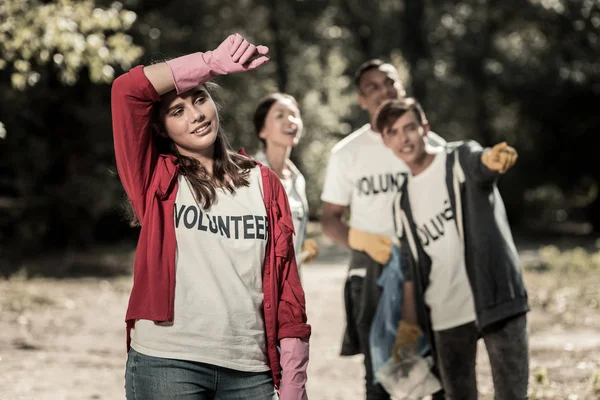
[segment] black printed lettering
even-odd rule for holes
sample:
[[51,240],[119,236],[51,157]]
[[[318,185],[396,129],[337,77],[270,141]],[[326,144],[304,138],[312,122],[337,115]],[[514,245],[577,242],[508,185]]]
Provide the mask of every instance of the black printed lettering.
[[[198,211],[196,207],[194,206],[189,206],[186,210],[184,214],[184,226],[189,229],[190,229],[196,224],[198,216]],[[190,221],[188,217],[190,214],[191,211],[193,215],[193,219]]]
[[[447,198],[444,202],[444,209],[436,214],[427,222],[421,226],[417,227],[418,236],[421,243],[425,248],[431,243],[436,241],[445,235],[445,227],[447,222],[454,219],[454,213]],[[452,229],[453,225],[449,228]]]
[[264,240],[268,240],[268,220],[266,216],[252,215],[224,216],[218,215],[210,215],[204,212],[194,205],[189,206],[174,204],[174,211],[175,227],[178,228],[183,220],[183,228],[190,229],[194,229],[223,237],[229,239],[238,239],[250,240],[255,239]]
[[381,189],[382,192],[387,192],[389,188],[390,184],[390,180],[391,176],[388,174],[385,176],[379,175],[379,185]]
[[421,227],[417,227],[417,231],[421,244],[425,247],[427,247],[429,244],[429,238],[426,232]]
[[447,222],[455,218],[454,217],[454,216],[452,208],[448,199],[444,201],[445,208],[443,214],[443,215]]
[[259,216],[255,216],[256,236],[257,239],[265,239],[265,234],[260,230],[265,228],[265,226],[263,223],[263,217]]
[[[440,215],[436,215],[436,220],[432,219],[431,222],[433,226],[437,232],[438,233],[438,237],[440,237],[444,235],[444,228],[443,221],[446,219],[441,219],[444,217]],[[436,221],[437,219],[437,223],[436,225]]]
[[204,214],[201,210],[198,224],[198,230],[205,231],[207,231],[208,227],[203,223],[204,219]]
[[359,193],[366,194],[364,195],[369,195],[370,193],[370,188],[368,179],[365,177],[364,177],[360,179],[359,184]]
[[427,225],[427,224],[423,226],[424,229],[427,233],[430,238],[435,241],[436,240],[439,238],[439,234],[438,236],[434,236]]
[[374,183],[374,177],[372,176],[368,178],[371,186],[372,192],[373,194],[377,194],[380,193],[379,189],[378,191]]
[[210,217],[207,213],[206,215],[207,219],[209,222],[209,228],[210,232],[215,233],[219,232],[218,231],[218,229],[216,217]]
[[225,218],[224,220],[222,216],[218,216],[218,223],[220,234],[225,237],[230,238],[230,229],[229,222],[230,218],[229,216],[223,217]]
[[239,232],[238,221],[239,223],[242,219],[242,217],[240,216],[232,216],[231,219],[235,224],[234,238],[237,239],[239,238]]
[[357,189],[359,195],[376,195],[380,193],[386,193],[391,191],[396,192],[399,190],[403,181],[403,173],[398,173],[392,174],[389,173],[385,174],[381,174],[363,177],[357,180]]
[[245,215],[244,217],[243,215],[244,235],[244,239],[254,239],[255,235],[253,231],[254,227],[253,222],[254,216],[250,215]]
[[396,189],[396,191],[400,190],[401,184],[401,179],[400,179],[402,175],[403,174],[399,173],[395,175],[390,175],[390,182],[392,187]]
[[177,210],[177,204],[175,204],[175,221],[176,227],[179,227],[180,220],[184,210],[185,206],[183,204],[179,209],[179,213]]

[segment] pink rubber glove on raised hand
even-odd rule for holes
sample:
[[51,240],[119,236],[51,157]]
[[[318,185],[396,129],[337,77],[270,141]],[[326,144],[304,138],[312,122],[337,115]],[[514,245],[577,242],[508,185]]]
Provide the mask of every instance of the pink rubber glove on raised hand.
[[269,50],[266,46],[256,46],[250,43],[237,33],[227,37],[214,51],[199,52],[180,57],[167,61],[167,64],[171,70],[177,94],[183,93],[220,75],[252,70],[269,61],[266,55]]
[[309,400],[306,391],[307,374],[306,372],[308,364],[309,354],[309,342],[298,338],[285,338],[280,341],[281,354],[280,355],[280,364],[282,368],[282,377],[279,398],[281,400]]

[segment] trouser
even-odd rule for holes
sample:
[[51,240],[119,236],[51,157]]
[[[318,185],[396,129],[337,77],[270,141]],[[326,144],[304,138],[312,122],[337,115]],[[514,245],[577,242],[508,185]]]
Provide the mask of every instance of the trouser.
[[490,326],[480,333],[474,322],[448,329],[434,332],[437,351],[438,366],[447,400],[472,400],[477,399],[476,371],[475,367],[478,337],[482,336],[489,356],[495,392],[495,400],[522,400],[527,398],[529,367],[528,342],[526,314],[521,314]]
[[373,383],[374,381],[369,342],[370,327],[378,305],[381,289],[376,283],[382,270],[383,266],[370,258],[366,253],[353,250],[349,268],[350,274],[348,288],[351,305],[347,310],[352,315],[347,315],[348,329],[355,332],[360,352],[364,355],[366,400],[386,400],[390,398],[381,385]]
[[[373,383],[374,379],[370,353],[369,340],[369,335],[370,327],[363,326],[357,323],[356,329],[362,354],[364,355],[365,379],[365,384],[366,400],[388,400],[390,397],[385,391],[381,385]],[[361,303],[362,294],[364,286],[364,278],[356,276],[352,276],[350,282],[350,287],[352,299],[354,305],[353,309],[354,315],[354,321],[359,321],[360,307],[355,306]]]
[[131,348],[129,352],[126,367],[125,382],[126,396],[128,400],[233,400],[274,400],[278,399],[270,371],[260,372],[245,372],[198,362],[155,357],[142,354]]

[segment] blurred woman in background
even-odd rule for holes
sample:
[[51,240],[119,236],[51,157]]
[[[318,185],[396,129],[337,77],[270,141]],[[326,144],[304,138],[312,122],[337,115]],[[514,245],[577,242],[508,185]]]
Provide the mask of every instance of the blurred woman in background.
[[306,231],[308,219],[308,204],[306,194],[306,181],[302,174],[290,159],[290,154],[293,147],[297,145],[302,135],[303,123],[297,101],[293,96],[283,93],[273,93],[262,99],[257,107],[253,117],[256,134],[264,146],[255,156],[258,161],[272,169],[279,178],[285,190],[288,197],[292,214],[295,234],[294,245],[298,265],[311,262],[318,255],[318,246],[315,240],[306,238]]

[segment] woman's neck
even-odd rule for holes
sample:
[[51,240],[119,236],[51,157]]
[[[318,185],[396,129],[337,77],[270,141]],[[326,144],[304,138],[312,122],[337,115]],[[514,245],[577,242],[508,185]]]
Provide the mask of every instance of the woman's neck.
[[265,155],[268,163],[271,169],[281,178],[287,177],[285,173],[288,170],[287,163],[289,159],[291,151],[291,147],[276,146],[272,145],[265,148]]
[[211,159],[200,159],[196,158],[201,164],[204,168],[209,176],[212,177],[213,175],[213,171],[214,159],[210,158]]

